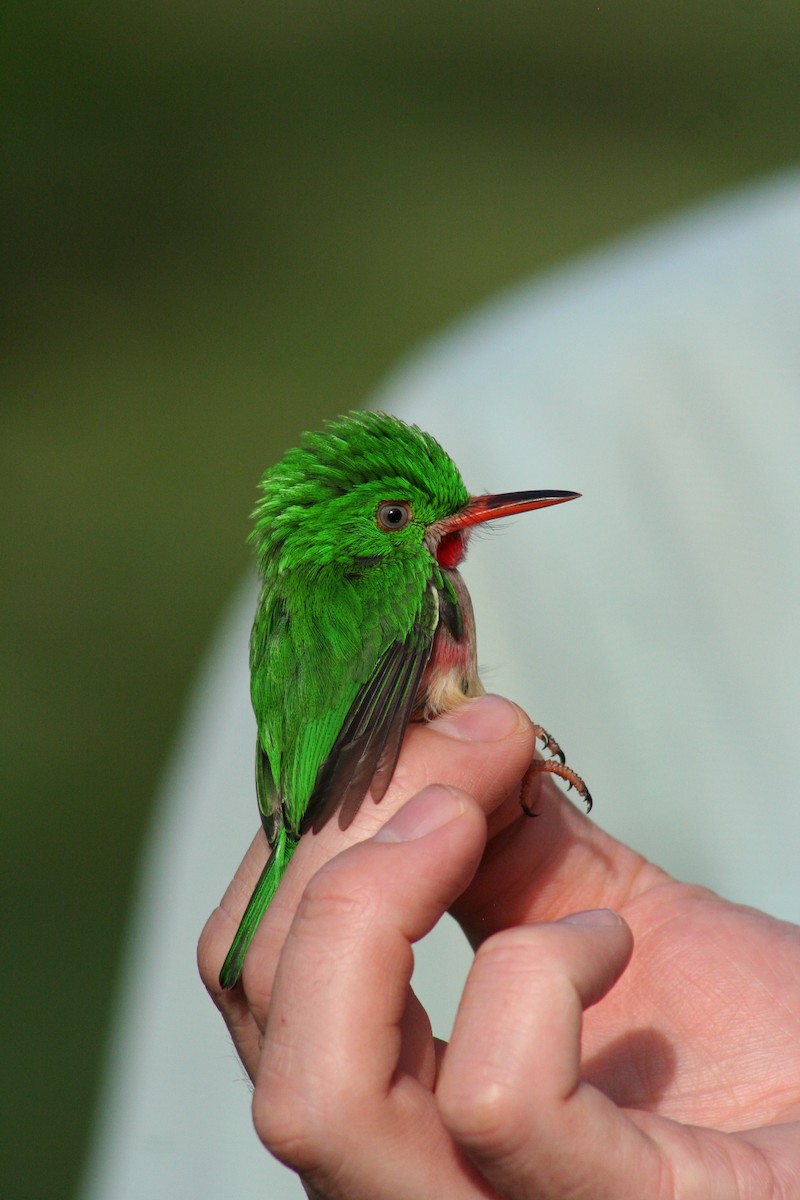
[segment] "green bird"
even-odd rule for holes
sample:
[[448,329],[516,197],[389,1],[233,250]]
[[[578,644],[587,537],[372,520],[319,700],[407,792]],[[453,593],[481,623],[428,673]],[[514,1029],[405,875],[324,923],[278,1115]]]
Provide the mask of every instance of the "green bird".
[[[331,422],[324,431],[308,434],[262,477],[252,537],[263,582],[250,642],[251,696],[257,721],[256,782],[259,811],[271,854],[251,897],[219,976],[222,987],[230,989],[238,982],[248,947],[302,834],[318,830],[337,812],[342,829],[350,825],[370,786],[373,802],[380,802],[392,777],[409,720],[429,720],[484,692],[477,670],[475,629],[471,601],[459,571],[471,529],[481,522],[571,500],[579,494],[553,490],[470,496],[453,461],[430,434],[383,413],[355,412]],[[536,726],[550,758],[533,760],[532,767],[562,776],[591,806],[591,799],[581,779],[567,766],[556,742]]]

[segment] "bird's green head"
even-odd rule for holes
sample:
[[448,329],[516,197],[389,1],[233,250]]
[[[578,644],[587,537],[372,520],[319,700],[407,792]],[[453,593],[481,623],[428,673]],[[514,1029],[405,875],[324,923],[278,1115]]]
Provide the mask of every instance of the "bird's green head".
[[300,446],[288,451],[262,478],[252,539],[256,544],[260,568],[264,574],[303,567],[313,569],[336,564],[345,569],[413,555],[432,547],[430,530],[466,508],[471,499],[455,464],[432,436],[387,414],[370,412],[354,412],[330,422],[323,431],[304,435]]

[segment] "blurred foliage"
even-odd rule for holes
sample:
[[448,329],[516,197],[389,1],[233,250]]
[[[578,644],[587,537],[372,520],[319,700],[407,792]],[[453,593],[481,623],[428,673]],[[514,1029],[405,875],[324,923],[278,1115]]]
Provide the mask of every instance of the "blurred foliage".
[[403,350],[482,297],[565,256],[704,195],[797,160],[800,99],[800,8],[790,0],[634,0],[483,3],[355,0],[242,3],[235,0],[122,0],[106,6],[89,0],[5,0],[0,41],[1,217],[0,466],[4,488],[2,666],[8,697],[2,731],[3,958],[16,1004],[2,1024],[6,1198],[18,1200],[69,1195],[83,1154],[140,836],[186,689],[221,606],[246,565],[247,518],[259,472],[303,428],[356,403]]

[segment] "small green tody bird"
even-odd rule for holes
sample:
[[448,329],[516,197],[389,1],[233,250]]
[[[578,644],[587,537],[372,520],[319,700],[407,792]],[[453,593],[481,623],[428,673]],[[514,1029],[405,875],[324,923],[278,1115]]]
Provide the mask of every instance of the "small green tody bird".
[[[222,987],[232,989],[240,978],[246,951],[303,832],[320,829],[336,811],[343,829],[352,821],[369,787],[377,804],[392,778],[408,720],[427,720],[484,691],[477,672],[475,629],[470,596],[457,569],[464,557],[471,528],[481,522],[571,500],[577,492],[546,490],[471,497],[454,463],[432,436],[385,413],[355,412],[331,422],[323,432],[308,434],[263,476],[252,536],[263,581],[250,640],[251,697],[257,721],[256,776],[258,803],[271,854],[250,899],[219,976]],[[539,726],[535,730],[552,758],[533,761],[531,769],[552,772],[573,784],[589,807],[592,801],[581,779],[565,763],[558,745]]]

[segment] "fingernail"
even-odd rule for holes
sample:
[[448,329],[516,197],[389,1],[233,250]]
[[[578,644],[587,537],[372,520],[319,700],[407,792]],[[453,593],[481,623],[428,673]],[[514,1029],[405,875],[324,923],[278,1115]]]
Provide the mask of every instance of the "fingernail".
[[625,925],[624,919],[612,910],[602,908],[600,909],[582,911],[568,915],[560,919],[559,923],[568,923],[588,927],[607,927]]
[[432,728],[451,737],[464,740],[491,741],[499,741],[514,731],[519,723],[519,714],[515,706],[501,696],[491,694],[470,699],[461,707],[453,712],[437,718],[432,724]]
[[421,838],[460,816],[464,811],[464,804],[458,793],[448,787],[436,784],[426,788],[411,799],[373,836],[373,840],[399,842]]

